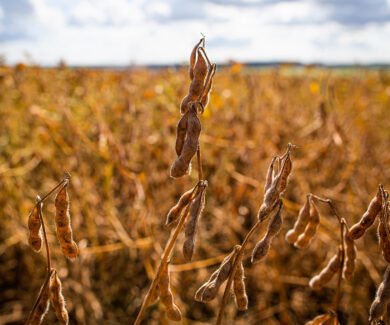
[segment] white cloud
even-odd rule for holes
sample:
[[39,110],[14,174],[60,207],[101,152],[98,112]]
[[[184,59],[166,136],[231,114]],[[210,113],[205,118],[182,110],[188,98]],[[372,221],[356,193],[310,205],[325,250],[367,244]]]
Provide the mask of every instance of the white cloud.
[[[191,0],[184,2],[180,0],[111,0],[23,0],[24,8],[16,6],[14,0],[1,0],[0,5],[0,52],[6,55],[7,61],[13,63],[23,59],[26,49],[38,63],[53,65],[63,58],[70,64],[95,65],[101,64],[158,63],[174,63],[187,61],[188,53],[202,33],[206,34],[209,56],[220,63],[230,59],[255,61],[294,60],[309,62],[317,61],[328,62],[361,62],[380,61],[389,62],[390,44],[390,22],[382,15],[378,23],[368,21],[373,20],[372,12],[364,18],[361,13],[356,17],[358,24],[344,24],[342,19],[333,18],[337,0],[258,1],[252,0],[230,0],[228,7],[217,0]],[[383,7],[385,0],[373,0],[374,6]],[[347,12],[345,21],[349,22],[354,13]],[[344,11],[349,6],[341,5]],[[356,0],[361,3],[368,0]],[[7,1],[8,7],[2,6]],[[10,16],[6,13],[12,9]],[[340,0],[340,4],[348,2]],[[26,18],[30,24],[25,24]],[[1,10],[5,13],[1,17]],[[12,17],[7,20],[3,17]]]

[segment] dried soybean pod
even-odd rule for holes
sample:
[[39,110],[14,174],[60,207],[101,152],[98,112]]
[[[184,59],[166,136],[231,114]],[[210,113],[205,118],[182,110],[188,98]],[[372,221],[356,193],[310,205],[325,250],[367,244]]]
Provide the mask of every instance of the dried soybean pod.
[[286,233],[285,240],[291,244],[294,244],[298,238],[299,235],[303,233],[309,221],[310,217],[310,209],[309,194],[308,196],[307,194],[305,203],[303,206],[300,210],[296,221],[293,228]]
[[51,303],[55,311],[58,321],[63,325],[67,325],[69,321],[69,318],[65,303],[65,301],[62,292],[62,285],[56,271],[55,271],[51,279],[50,284],[50,297]]
[[243,311],[247,310],[248,308],[248,297],[246,292],[245,283],[244,267],[241,258],[239,262],[240,264],[236,271],[234,275],[233,282],[233,289],[235,297],[235,300],[238,310]]
[[382,201],[380,189],[379,188],[376,195],[371,201],[366,212],[364,213],[359,222],[353,225],[350,229],[348,235],[352,240],[356,240],[363,236],[365,232],[374,222],[378,214],[381,210],[382,205]]
[[378,233],[379,245],[381,249],[382,254],[385,260],[389,263],[390,263],[390,238],[388,238],[385,226],[385,221],[383,215],[380,219],[380,223],[378,225]]
[[205,79],[209,69],[208,64],[206,61],[205,54],[204,50],[201,50],[204,48],[198,48],[197,51],[197,59],[194,68],[193,72],[194,74],[194,80],[199,81],[200,81],[204,84]]
[[344,267],[343,272],[343,278],[347,280],[351,280],[352,278],[355,266],[356,254],[356,250],[355,245],[353,240],[351,239],[346,235],[344,237],[345,241],[346,251],[346,258]]
[[30,214],[28,219],[28,223],[29,235],[28,240],[29,244],[34,251],[39,252],[41,248],[43,239],[42,236],[41,225],[42,227],[41,222],[39,214],[42,209],[43,203],[40,202],[41,198],[38,194],[36,197],[36,204]]
[[310,203],[310,218],[305,230],[302,234],[300,234],[297,240],[294,244],[295,247],[300,248],[304,248],[308,247],[311,241],[314,237],[317,231],[320,221],[320,216],[318,211],[314,203],[311,199],[309,199]]
[[42,286],[41,290],[44,290],[42,294],[41,299],[34,312],[30,315],[29,319],[26,323],[26,325],[41,325],[49,309],[50,303],[50,292],[48,283],[47,282]]
[[176,321],[180,321],[181,319],[181,313],[178,307],[175,305],[172,293],[170,287],[170,281],[168,268],[168,264],[164,263],[162,266],[162,270],[160,276],[160,278],[158,284],[160,291],[160,298],[162,302],[165,306],[167,310],[167,317],[171,320]]
[[198,193],[192,202],[190,207],[189,214],[189,219],[185,227],[185,240],[183,246],[183,255],[187,261],[191,260],[194,252],[195,242],[195,238],[197,230],[198,223],[204,208],[205,204],[205,197],[207,182],[203,182],[199,186],[200,188]]
[[[281,188],[282,190],[281,184],[284,177],[285,185],[286,188],[287,183],[287,179],[291,171],[291,164],[290,167],[288,161],[289,157],[289,153],[290,147],[289,147],[284,159],[282,163],[282,166],[280,170],[277,175],[273,177],[271,184],[266,191],[264,195],[264,199],[262,204],[260,207],[258,214],[258,218],[261,222],[265,220],[269,215],[275,206],[279,197],[282,193]],[[274,168],[273,172],[276,170]],[[283,191],[286,189],[284,188]]]
[[232,252],[227,256],[225,258],[222,262],[215,275],[213,274],[202,291],[201,296],[201,301],[204,302],[210,301],[216,297],[219,287],[226,281],[230,274],[233,265],[234,259],[240,247],[239,245],[236,245]]
[[210,95],[212,87],[213,81],[214,76],[216,71],[216,64],[213,64],[211,68],[210,73],[208,73],[206,80],[206,84],[202,93],[202,96],[200,100],[204,110],[206,108],[209,102]]
[[279,194],[283,194],[285,191],[286,190],[289,176],[291,174],[292,168],[292,162],[289,154],[288,153],[284,161],[282,170],[281,171],[279,186],[279,189],[278,187]]
[[182,116],[177,125],[176,131],[176,139],[175,148],[177,156],[181,156],[180,155],[182,151],[186,136],[188,127],[188,115],[187,113]]
[[194,77],[194,68],[197,57],[197,52],[199,47],[202,42],[204,43],[204,37],[199,40],[199,41],[194,47],[191,53],[190,58],[189,75],[190,79],[192,80]]
[[201,131],[201,124],[199,119],[197,115],[197,111],[196,104],[194,103],[188,113],[188,125],[186,138],[180,155],[174,162],[171,168],[170,175],[174,178],[178,178],[184,176],[188,172],[190,163],[193,157],[196,153],[199,143],[199,138]]
[[387,306],[390,301],[390,266],[388,265],[385,272],[383,280],[379,286],[377,290],[375,298],[371,306],[369,314],[369,323],[380,319],[384,314],[387,308]]
[[328,283],[341,267],[340,257],[340,253],[338,253],[333,256],[323,270],[317,275],[312,278],[309,283],[310,287],[314,289],[319,289],[323,287],[324,285]]
[[210,277],[208,281],[207,281],[196,291],[195,295],[195,299],[196,301],[203,302],[202,298],[203,294],[203,293],[208,285],[216,279],[218,275],[219,271],[219,269],[217,269]]
[[177,203],[170,210],[167,215],[165,225],[168,226],[175,222],[179,217],[184,208],[190,203],[193,197],[196,193],[195,193],[197,189],[196,188],[192,188],[184,193],[179,199]]
[[278,199],[279,195],[277,188],[278,178],[274,178],[271,185],[265,193],[263,202],[258,212],[258,219],[262,222],[268,218],[270,213],[275,206],[276,203]]
[[266,193],[270,186],[271,186],[273,178],[273,174],[275,159],[276,161],[277,157],[273,157],[269,166],[267,170],[267,172],[264,189],[264,193]]
[[201,95],[205,87],[205,80],[208,70],[208,66],[205,60],[203,52],[198,47],[197,54],[197,60],[194,69],[194,78],[191,83],[189,89],[188,95],[184,97],[181,103],[180,107],[180,111],[182,115],[188,111],[191,106],[191,102],[197,101]]
[[68,182],[60,190],[57,194],[55,199],[55,203],[56,213],[55,218],[57,237],[59,241],[61,248],[62,252],[67,258],[71,259],[75,259],[78,255],[78,248],[76,244],[73,239],[73,235],[71,225],[70,215],[69,208],[69,197],[67,191]]
[[281,228],[282,224],[281,212],[283,204],[281,200],[279,200],[279,205],[274,208],[273,213],[274,213],[271,217],[268,226],[267,231],[263,238],[258,242],[252,252],[251,261],[254,265],[259,262],[268,254],[269,250],[272,240],[279,232]]

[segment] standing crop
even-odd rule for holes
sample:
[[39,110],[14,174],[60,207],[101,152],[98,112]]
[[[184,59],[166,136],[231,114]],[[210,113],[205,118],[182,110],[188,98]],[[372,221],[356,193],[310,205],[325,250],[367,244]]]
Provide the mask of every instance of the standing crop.
[[[257,243],[252,251],[252,263],[257,263],[267,255],[272,239],[279,231],[282,224],[281,213],[283,205],[281,196],[286,189],[289,176],[292,169],[292,164],[290,156],[290,152],[293,146],[289,143],[286,153],[280,157],[274,157],[271,162],[267,172],[264,197],[258,213],[258,220],[248,233],[243,241],[241,245],[236,245],[228,256],[223,261],[220,266],[211,276],[208,281],[199,288],[194,296],[196,300],[202,302],[208,302],[216,297],[219,287],[226,281],[227,281],[216,322],[217,325],[222,324],[224,310],[227,303],[231,287],[233,282],[233,291],[235,298],[236,305],[239,310],[246,310],[248,306],[248,299],[246,293],[244,279],[244,268],[242,262],[245,249],[251,238],[258,231],[265,220],[270,219],[267,231],[264,237]],[[277,160],[279,168],[275,168],[274,164]]]
[[170,172],[171,177],[178,178],[191,173],[191,162],[196,154],[197,159],[198,173],[198,182],[193,188],[183,194],[179,200],[168,213],[165,224],[170,227],[175,227],[172,234],[165,247],[158,269],[140,308],[135,324],[140,324],[144,315],[146,308],[159,297],[167,309],[167,316],[170,320],[177,321],[181,320],[181,313],[179,308],[175,303],[170,287],[169,261],[178,236],[184,227],[185,239],[183,247],[183,255],[186,260],[191,260],[194,254],[197,229],[205,203],[205,196],[208,183],[203,177],[201,154],[199,139],[202,127],[199,117],[207,106],[213,78],[216,68],[216,64],[211,64],[204,49],[205,41],[203,37],[195,46],[190,55],[189,75],[191,82],[188,93],[180,105],[181,118],[178,123],[175,149],[177,157],[173,163]]
[[28,241],[34,251],[39,252],[43,241],[44,241],[46,249],[47,265],[47,275],[33,307],[27,320],[25,325],[41,325],[49,309],[50,303],[55,311],[57,318],[62,325],[68,325],[69,319],[64,298],[62,294],[62,285],[55,268],[51,268],[51,257],[42,210],[44,201],[52,195],[55,191],[59,189],[55,199],[55,206],[56,212],[55,219],[57,236],[63,255],[72,260],[78,256],[78,248],[73,239],[69,207],[70,203],[67,188],[70,181],[70,175],[66,174],[63,180],[58,184],[43,197],[37,196],[35,205],[29,216],[28,221],[29,236]]

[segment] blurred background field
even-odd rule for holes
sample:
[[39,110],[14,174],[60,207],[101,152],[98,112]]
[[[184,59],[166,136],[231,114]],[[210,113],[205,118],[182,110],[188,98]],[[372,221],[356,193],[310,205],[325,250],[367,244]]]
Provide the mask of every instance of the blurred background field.
[[[166,213],[182,193],[195,183],[196,173],[179,180],[169,179],[169,169],[174,157],[175,126],[179,118],[179,104],[189,88],[186,68],[157,70],[137,69],[116,71],[110,70],[74,69],[63,67],[48,69],[19,65],[0,69],[0,324],[23,324],[45,277],[45,254],[35,254],[27,244],[27,218],[36,194],[43,194],[61,180],[66,170],[73,176],[70,189],[72,224],[81,252],[79,259],[72,263],[62,257],[54,233],[54,207],[51,199],[44,208],[54,262],[63,281],[71,324],[131,324],[135,318],[169,234],[164,227]],[[209,182],[205,212],[200,224],[198,243],[193,262],[185,263],[180,250],[181,237],[171,264],[174,296],[184,315],[183,324],[209,324],[214,319],[219,299],[207,304],[195,303],[193,295],[231,248],[241,241],[254,222],[263,196],[263,185],[266,169],[272,157],[283,152],[289,141],[298,146],[293,155],[293,174],[285,196],[284,224],[266,260],[260,264],[247,267],[248,312],[237,312],[231,299],[225,318],[225,324],[301,324],[326,311],[331,304],[335,290],[335,279],[318,293],[306,285],[311,276],[317,273],[337,250],[338,224],[326,207],[321,206],[320,234],[307,250],[297,250],[284,240],[285,232],[291,228],[307,193],[311,192],[332,199],[350,225],[359,219],[381,182],[390,189],[390,71],[358,68],[348,71],[306,67],[296,70],[288,66],[258,70],[235,64],[217,71],[209,107],[202,116],[203,132],[201,137],[205,175]],[[358,241],[358,259],[356,272],[351,283],[344,283],[342,300],[343,324],[366,324],[368,317],[368,310],[385,268],[373,227],[365,238]],[[170,324],[160,303],[148,308],[144,324]],[[55,316],[50,312],[45,323],[55,324]]]

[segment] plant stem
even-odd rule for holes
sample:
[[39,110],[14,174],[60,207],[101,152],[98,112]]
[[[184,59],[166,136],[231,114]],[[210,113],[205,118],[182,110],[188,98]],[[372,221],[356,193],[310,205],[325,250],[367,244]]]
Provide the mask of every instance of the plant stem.
[[60,187],[64,185],[64,184],[69,182],[69,177],[67,176],[61,181],[60,181],[57,185],[41,198],[39,202],[37,202],[37,204],[41,202],[43,202],[54,192]]
[[47,275],[44,283],[41,289],[37,298],[31,311],[25,324],[28,325],[31,317],[34,313],[39,304],[46,289],[49,283],[49,281],[51,277],[55,270],[54,269],[49,271]]
[[242,243],[241,246],[236,255],[233,264],[232,269],[229,276],[224,292],[216,323],[216,325],[218,325],[222,324],[222,322],[225,306],[226,306],[232,283],[235,273],[241,259],[241,257],[247,244],[254,233],[261,227],[262,221],[258,220],[256,223],[247,234]]
[[38,204],[38,213],[40,221],[42,226],[42,230],[45,244],[47,261],[47,271],[49,275],[51,271],[51,258],[50,251],[48,243],[46,230],[44,221],[42,213],[42,208],[43,204],[41,200]]
[[[178,224],[165,247],[161,260],[159,267],[147,293],[144,299],[134,325],[138,325],[141,324],[142,319],[146,309],[149,305],[149,301],[152,294],[155,291],[164,265],[168,263],[173,249],[177,238],[183,227],[187,218],[189,209],[189,205],[187,205],[180,219]],[[196,186],[193,191],[197,188]]]

